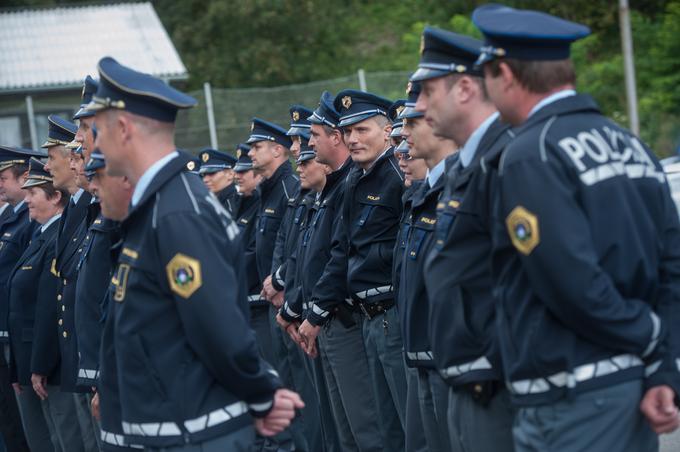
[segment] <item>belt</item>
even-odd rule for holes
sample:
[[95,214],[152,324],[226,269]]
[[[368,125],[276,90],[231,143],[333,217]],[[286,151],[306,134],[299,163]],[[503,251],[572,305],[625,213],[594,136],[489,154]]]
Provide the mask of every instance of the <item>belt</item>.
[[[217,409],[196,418],[187,420],[183,422],[185,429],[190,433],[196,433],[229,421],[247,413],[249,407],[243,402],[236,402],[223,408]],[[124,435],[131,435],[148,437],[171,436],[181,436],[182,432],[177,423],[173,422],[139,423],[131,423],[123,421],[122,424]]]
[[457,365],[451,366],[445,369],[440,370],[440,373],[443,378],[448,378],[457,377],[475,370],[488,370],[492,369],[492,365],[485,356],[482,356],[470,362]]
[[373,318],[380,314],[384,313],[395,305],[394,299],[390,299],[381,302],[371,303],[359,303],[359,308],[362,313],[369,319]]
[[355,296],[360,300],[365,300],[368,298],[373,297],[379,295],[390,293],[394,290],[392,285],[386,285],[384,286],[376,287],[361,291],[355,293]]
[[563,371],[544,378],[529,379],[509,382],[508,388],[513,394],[520,395],[536,394],[546,392],[550,390],[551,386],[560,388],[565,387],[574,388],[576,384],[639,366],[643,365],[643,361],[637,356],[630,354],[623,354],[595,362],[577,366],[571,372]]

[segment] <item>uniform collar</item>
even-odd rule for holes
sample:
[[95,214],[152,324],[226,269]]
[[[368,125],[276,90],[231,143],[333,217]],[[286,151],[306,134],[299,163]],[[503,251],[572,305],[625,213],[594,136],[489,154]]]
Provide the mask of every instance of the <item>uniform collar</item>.
[[431,169],[428,170],[426,178],[429,184],[430,188],[434,187],[437,182],[441,176],[444,172],[446,164],[446,159],[444,158]]
[[368,169],[363,169],[363,175],[367,174],[368,173],[377,165],[380,160],[386,158],[390,153],[393,149],[393,147],[392,146],[388,146],[369,167]]
[[478,126],[476,130],[472,133],[459,153],[461,165],[466,168],[472,161],[484,135],[492,123],[498,118],[499,114],[498,112],[494,112]]
[[41,233],[45,232],[46,229],[47,231],[47,228],[60,218],[62,214],[60,213],[55,215],[48,220],[42,225],[41,226]]
[[538,102],[532,109],[529,113],[527,119],[542,108],[561,99],[571,96],[573,96],[577,94],[575,90],[571,89],[566,89],[554,93]]
[[166,165],[175,158],[179,156],[178,151],[173,151],[157,161],[143,173],[135,187],[131,200],[131,204],[133,207],[137,205],[154,178]]
[[25,203],[24,199],[23,201],[22,199],[20,202],[16,204],[13,208],[14,213],[18,213],[22,207]]
[[11,206],[9,205],[11,204],[7,203],[0,207],[0,216]]
[[78,191],[71,196],[71,200],[72,200],[74,205],[78,203],[80,199],[84,192],[84,189],[80,188],[79,187]]

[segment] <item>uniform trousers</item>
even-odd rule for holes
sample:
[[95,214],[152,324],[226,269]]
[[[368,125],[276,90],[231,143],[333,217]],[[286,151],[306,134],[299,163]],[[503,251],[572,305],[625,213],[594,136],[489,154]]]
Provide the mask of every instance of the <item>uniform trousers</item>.
[[145,448],[144,450],[150,452],[251,452],[255,438],[254,426],[248,426],[223,436],[205,441],[201,443],[159,448]]
[[43,411],[41,401],[31,386],[26,386],[22,385],[20,393],[16,395],[22,422],[26,436],[31,452],[54,452],[55,450],[47,423]]
[[46,388],[48,395],[47,399],[40,401],[46,421],[57,452],[93,452],[92,449],[86,449],[83,442],[83,437],[78,418],[75,399],[73,393],[61,392],[59,387],[48,385]]
[[447,452],[452,450],[450,442],[447,419],[449,387],[436,370],[427,368],[417,368],[418,390],[418,396],[423,428],[425,435],[428,448],[430,452]]
[[5,445],[9,451],[29,452],[29,450],[24,434],[13,388],[11,384],[8,364],[9,362],[9,344],[4,344],[0,343],[0,432]]

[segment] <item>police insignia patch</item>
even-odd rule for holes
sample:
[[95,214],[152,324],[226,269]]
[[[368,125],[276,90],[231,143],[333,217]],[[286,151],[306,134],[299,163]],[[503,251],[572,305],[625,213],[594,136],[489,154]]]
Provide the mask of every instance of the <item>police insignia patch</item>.
[[194,170],[196,165],[194,161],[188,161],[186,165],[187,170],[192,171]]
[[251,129],[250,127],[251,132],[253,131],[255,126],[254,122],[251,123]]
[[298,111],[294,111],[292,115],[293,122],[294,121],[298,121],[300,119],[300,115]]
[[199,261],[183,254],[177,253],[166,266],[166,273],[171,290],[180,296],[187,299],[191,297],[195,291],[201,287],[202,283],[201,265]]
[[206,153],[201,154],[201,159],[203,162],[207,162],[209,159],[210,158],[209,153],[205,152]]
[[347,109],[351,107],[352,103],[351,97],[349,96],[344,96],[342,99],[342,103],[343,107]]
[[425,41],[424,34],[421,34],[420,45],[419,49],[419,53],[421,56],[423,52],[425,47]]
[[397,107],[397,109],[396,110],[398,115],[402,113],[402,112],[405,108],[406,107],[402,105],[402,106]]
[[406,94],[410,94],[411,90],[412,90],[412,86],[413,86],[411,81],[410,80],[407,84],[406,90]]
[[522,206],[516,206],[506,218],[506,226],[512,242],[516,249],[525,255],[529,255],[540,242],[540,237],[538,221],[536,215],[526,209]]
[[236,151],[236,155],[237,159],[240,159],[242,154],[241,148]]

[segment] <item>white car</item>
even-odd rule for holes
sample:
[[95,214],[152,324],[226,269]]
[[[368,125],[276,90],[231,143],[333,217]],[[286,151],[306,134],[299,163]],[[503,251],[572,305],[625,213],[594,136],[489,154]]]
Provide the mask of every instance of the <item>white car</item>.
[[664,169],[671,191],[672,198],[680,215],[680,156],[674,156],[661,160],[661,163]]

